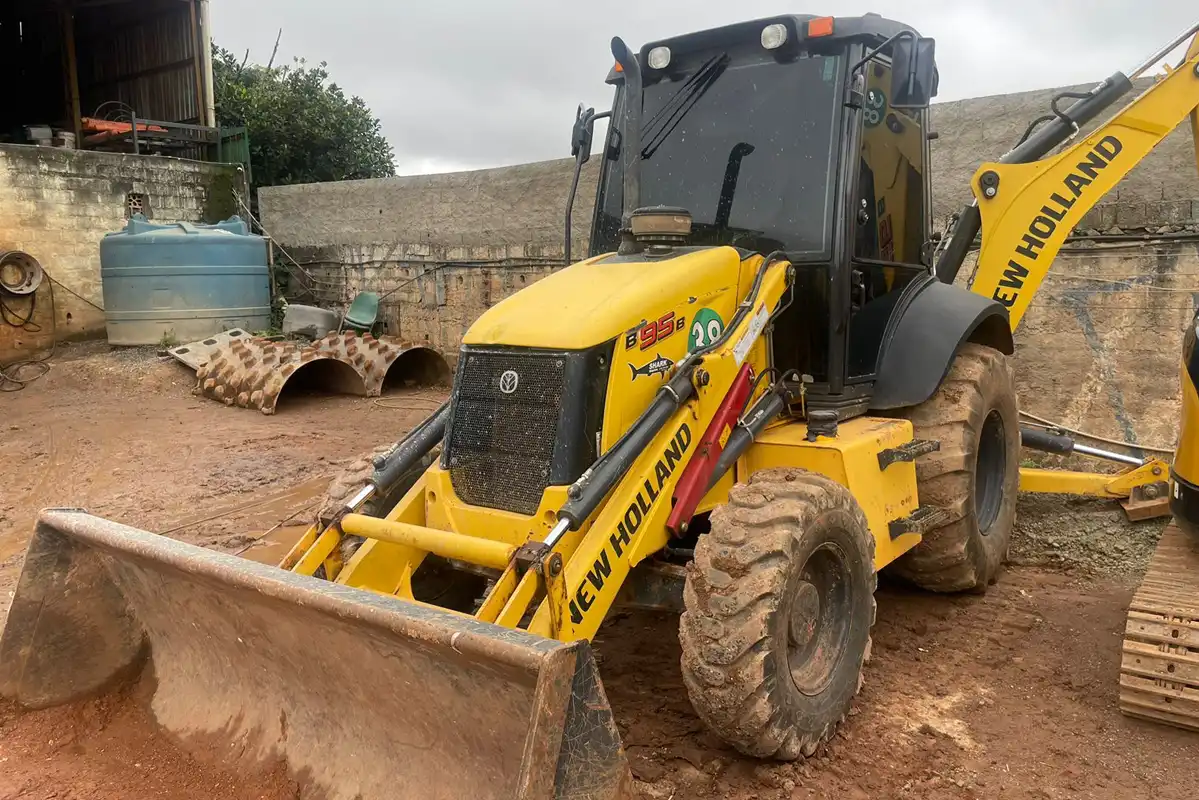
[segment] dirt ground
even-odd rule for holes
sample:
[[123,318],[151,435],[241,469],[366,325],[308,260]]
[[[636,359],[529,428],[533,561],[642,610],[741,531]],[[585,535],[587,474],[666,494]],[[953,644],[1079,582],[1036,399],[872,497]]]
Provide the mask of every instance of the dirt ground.
[[[605,625],[596,641],[603,675],[641,794],[648,798],[1011,798],[1191,798],[1199,736],[1125,719],[1117,709],[1117,676],[1125,607],[1163,524],[1157,522],[1129,525],[1112,505],[1058,498],[1022,498],[1010,569],[985,597],[935,597],[882,582],[873,651],[862,696],[833,743],[807,764],[764,763],[740,757],[706,731],[691,709],[682,685],[673,616],[620,612]],[[88,345],[65,350],[47,376],[16,394],[0,394],[0,459],[5,466],[0,503],[0,618],[7,609],[36,510],[53,504],[74,506],[202,545],[270,560],[257,538],[273,528],[294,525],[310,514],[332,472],[363,449],[403,433],[441,402],[441,391],[407,390],[378,402],[355,397],[295,397],[272,418],[193,397],[189,372],[144,350],[114,352]],[[158,730],[141,703],[143,687],[64,709],[28,712],[0,704],[0,800],[67,800],[166,797],[282,800],[302,795],[278,765],[252,775],[230,773],[210,754],[184,752]]]

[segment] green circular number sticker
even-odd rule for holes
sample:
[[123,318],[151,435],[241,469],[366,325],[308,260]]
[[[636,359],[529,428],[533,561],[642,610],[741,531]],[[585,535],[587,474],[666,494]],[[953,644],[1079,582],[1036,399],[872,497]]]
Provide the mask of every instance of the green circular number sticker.
[[720,315],[708,307],[696,312],[690,328],[688,352],[710,345],[714,341],[723,333],[724,325]]
[[884,116],[887,105],[887,100],[884,92],[876,88],[872,88],[867,91],[865,99],[864,120],[866,127],[875,127],[881,122]]

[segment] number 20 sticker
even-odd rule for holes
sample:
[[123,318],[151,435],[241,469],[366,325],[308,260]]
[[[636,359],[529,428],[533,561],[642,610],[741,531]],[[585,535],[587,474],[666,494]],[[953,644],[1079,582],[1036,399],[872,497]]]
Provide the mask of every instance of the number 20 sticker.
[[688,352],[707,346],[720,337],[724,329],[724,324],[719,314],[708,308],[698,310],[693,319],[690,329],[688,348]]

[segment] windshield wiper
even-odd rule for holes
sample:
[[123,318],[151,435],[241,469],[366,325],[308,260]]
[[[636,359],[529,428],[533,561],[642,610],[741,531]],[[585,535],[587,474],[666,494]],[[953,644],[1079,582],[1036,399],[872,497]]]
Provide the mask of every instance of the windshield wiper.
[[721,53],[704,62],[697,70],[683,85],[642,127],[642,136],[644,144],[641,153],[642,160],[650,158],[676,128],[683,118],[693,107],[725,70],[729,62],[728,53]]
[[715,225],[719,228],[727,228],[730,218],[734,194],[736,190],[743,158],[753,153],[755,149],[753,145],[743,142],[735,145],[729,154],[715,217]]

